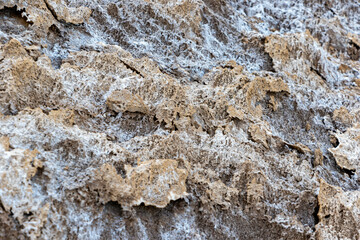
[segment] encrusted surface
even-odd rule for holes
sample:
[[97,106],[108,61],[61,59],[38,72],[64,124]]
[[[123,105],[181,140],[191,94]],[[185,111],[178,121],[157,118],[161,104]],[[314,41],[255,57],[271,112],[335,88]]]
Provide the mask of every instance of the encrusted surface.
[[100,195],[104,195],[102,202],[116,201],[124,207],[128,208],[129,207],[139,205],[144,202],[145,206],[150,205],[163,208],[172,200],[176,200],[187,196],[185,182],[187,175],[187,170],[177,169],[177,160],[167,160],[150,160],[142,162],[141,161],[135,169],[128,165],[125,166],[126,176],[128,176],[124,179],[117,173],[114,166],[107,164],[102,165],[99,170],[97,170],[94,177],[95,178],[93,188],[100,192]]
[[205,0],[157,1],[137,0],[132,1],[84,0],[0,0],[0,239],[359,239],[360,103],[360,45],[359,4],[355,1],[241,1]]

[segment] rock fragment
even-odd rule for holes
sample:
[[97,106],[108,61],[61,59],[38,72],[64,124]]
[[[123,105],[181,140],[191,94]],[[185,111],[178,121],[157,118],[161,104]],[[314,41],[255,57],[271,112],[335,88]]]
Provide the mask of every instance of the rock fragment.
[[331,239],[357,239],[360,237],[359,228],[360,215],[358,213],[360,210],[360,191],[344,191],[339,187],[334,186],[327,183],[322,179],[320,182],[320,189],[318,197],[319,207],[318,218],[319,216],[319,222],[316,226],[316,238],[320,240]]
[[268,131],[265,127],[265,126],[258,124],[251,124],[249,128],[249,132],[251,137],[254,141],[259,143],[263,145],[267,148],[269,147],[267,142],[268,136],[269,135]]
[[35,158],[38,153],[37,149],[32,151],[23,149],[9,149],[9,138],[3,136],[0,140],[0,202],[5,211],[9,214],[13,214],[13,216],[19,223],[23,227],[21,231],[32,239],[37,239],[41,234],[41,229],[47,220],[47,214],[49,210],[49,203],[45,203],[43,198],[37,198],[33,191],[31,179],[37,173],[38,169],[43,167],[43,162]]
[[315,168],[317,166],[322,166],[323,164],[323,157],[324,159],[321,149],[320,150],[319,148],[315,150],[314,153],[314,164]]
[[55,14],[56,18],[60,21],[64,21],[68,23],[76,24],[80,24],[88,20],[91,14],[91,10],[88,8],[83,6],[76,8],[72,8],[67,6],[64,0],[44,0],[51,11]]
[[130,166],[125,166],[126,174],[126,178],[122,178],[122,176],[117,173],[115,168],[111,165],[107,164],[102,165],[100,169],[96,171],[93,183],[92,188],[97,189],[101,192],[103,202],[116,201],[125,208],[139,205],[142,203],[160,208],[164,208],[171,200],[175,200],[187,196],[185,183],[188,173],[186,170],[177,168],[178,164],[176,160],[166,159],[160,159],[158,160],[151,160],[140,162],[138,166],[134,168]]
[[347,129],[346,133],[339,133],[335,134],[339,142],[338,146],[334,148],[330,148],[329,150],[333,155],[335,159],[337,164],[342,168],[353,171],[359,172],[360,168],[360,124],[357,124],[352,127]]
[[149,111],[149,109],[144,102],[140,96],[136,94],[135,95],[130,92],[131,91],[125,90],[119,90],[121,91],[116,91],[112,92],[110,96],[107,98],[107,102],[106,103],[109,109],[110,109],[116,112],[137,112],[147,114]]

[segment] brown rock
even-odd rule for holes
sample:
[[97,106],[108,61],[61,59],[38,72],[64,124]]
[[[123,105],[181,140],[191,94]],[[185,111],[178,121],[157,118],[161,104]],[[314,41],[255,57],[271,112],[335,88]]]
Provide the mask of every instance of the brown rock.
[[360,87],[360,79],[355,79],[355,82],[358,87]]
[[68,22],[66,23],[80,24],[88,20],[91,14],[91,10],[88,8],[83,6],[76,8],[69,8],[66,4],[64,0],[44,0],[49,7],[52,12],[55,13],[57,20]]
[[315,150],[314,153],[314,164],[315,168],[317,166],[322,166],[323,164],[323,157],[324,159],[322,151],[319,148]]
[[267,142],[268,134],[268,130],[261,125],[255,124],[251,124],[249,128],[249,132],[251,137],[254,141],[262,144],[267,148],[269,147]]
[[360,197],[360,191],[344,191],[339,187],[333,186],[327,183],[321,178],[320,185],[320,189],[318,197],[319,207],[319,213],[317,214],[319,218],[319,222],[316,226],[316,235],[317,239],[333,239],[334,236],[344,239],[355,239],[359,238],[359,234],[357,230],[359,226],[359,216],[357,213],[360,207],[359,203]]
[[57,21],[53,16],[51,12],[47,7],[46,3],[42,0],[12,0],[8,1],[0,1],[0,9],[3,9],[5,7],[17,7],[17,9],[25,9],[27,16],[27,20],[32,22],[34,24],[30,27],[40,36],[46,36],[46,35],[51,25],[57,25]]
[[345,107],[341,107],[340,109],[336,109],[333,113],[333,118],[335,121],[339,121],[345,124],[351,124],[353,122],[353,118],[354,118]]
[[175,200],[187,196],[185,181],[188,174],[186,170],[177,168],[178,163],[174,160],[150,160],[148,161],[140,162],[138,166],[134,168],[130,166],[126,166],[126,177],[125,179],[118,175],[115,168],[108,164],[104,164],[96,173],[93,186],[92,187],[101,191],[103,202],[116,201],[125,208],[139,205],[142,203],[160,208],[164,208],[171,200]]
[[[259,1],[191,0],[173,1],[157,0],[117,1],[32,0],[0,0],[0,239],[272,239],[359,239],[358,177],[360,104],[358,84],[360,47],[357,20],[360,13],[351,1],[304,1],[300,4],[280,4],[276,1]],[[333,156],[339,168],[323,160],[332,158],[329,154]]]
[[122,90],[118,91],[115,91],[111,93],[111,95],[107,98],[107,102],[106,103],[109,109],[110,109],[116,112],[137,112],[146,114],[149,113],[149,109],[145,104],[141,97],[137,94],[133,95],[130,91],[126,90]]
[[348,128],[346,132],[342,134],[338,133],[336,135],[337,140],[338,138],[339,144],[336,148],[332,148],[328,149],[333,155],[335,159],[337,164],[342,168],[350,170],[354,170],[359,171],[360,157],[360,125],[356,124],[354,127]]
[[[0,148],[0,193],[1,191],[0,201],[4,210],[9,214],[13,214],[13,216],[23,228],[22,232],[26,233],[30,238],[35,239],[41,235],[41,229],[47,220],[47,214],[49,210],[49,203],[42,203],[42,199],[37,199],[33,192],[33,188],[31,182],[31,178],[34,177],[39,168],[43,167],[43,162],[34,157],[39,153],[36,150],[32,151],[20,149],[14,149],[9,152],[8,143],[8,138],[2,138],[5,143],[5,148]],[[27,215],[31,212],[31,215]]]
[[10,145],[9,141],[9,137],[5,136],[1,136],[0,139],[0,146],[4,149],[2,150],[9,151],[9,147]]
[[53,119],[53,120],[57,122],[61,122],[66,125],[71,126],[74,124],[74,111],[69,109],[60,109],[58,110],[53,110],[49,113],[49,117]]
[[351,70],[352,69],[348,66],[344,64],[341,64],[339,67],[339,71],[343,73],[345,73]]
[[244,118],[244,112],[240,110],[238,110],[234,107],[230,105],[229,107],[228,105],[227,111],[230,117],[240,119],[238,120],[243,120]]

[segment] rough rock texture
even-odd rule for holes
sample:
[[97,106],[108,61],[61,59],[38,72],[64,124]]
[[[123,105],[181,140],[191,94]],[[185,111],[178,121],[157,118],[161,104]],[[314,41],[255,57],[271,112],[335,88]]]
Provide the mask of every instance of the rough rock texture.
[[346,132],[342,134],[336,134],[336,137],[339,141],[339,145],[335,148],[328,149],[333,155],[335,159],[337,164],[342,168],[353,171],[359,171],[360,159],[360,125],[356,124],[353,128],[348,128]]
[[183,0],[179,1],[154,0],[115,1],[103,0],[0,0],[0,239],[359,239],[360,189],[360,6],[356,0],[332,1]]
[[318,198],[319,204],[319,223],[316,227],[316,238],[321,239],[357,239],[360,237],[359,226],[359,210],[360,204],[359,199],[360,195],[360,191],[344,191],[340,188],[326,183],[325,181],[321,180]]
[[138,205],[142,203],[160,208],[164,208],[170,201],[185,197],[187,195],[186,190],[185,181],[187,177],[187,170],[177,169],[178,164],[176,160],[147,160],[149,161],[140,162],[136,168],[132,168],[131,166],[125,165],[125,169],[127,177],[124,179],[116,172],[116,168],[114,166],[107,164],[102,165],[99,170],[96,171],[94,178],[94,185],[92,188],[104,195],[104,199],[102,202],[116,201],[125,208]]

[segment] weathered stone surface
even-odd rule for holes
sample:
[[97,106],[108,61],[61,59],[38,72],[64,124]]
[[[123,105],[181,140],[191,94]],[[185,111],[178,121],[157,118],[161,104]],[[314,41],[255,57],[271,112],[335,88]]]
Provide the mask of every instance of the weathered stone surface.
[[360,191],[344,191],[339,187],[333,186],[321,180],[318,198],[319,204],[319,210],[318,215],[319,219],[319,223],[316,227],[316,239],[358,239],[360,234],[359,229],[359,223]]
[[0,9],[6,7],[10,8],[15,7],[19,10],[25,9],[25,14],[26,20],[32,23],[31,29],[32,27],[37,34],[43,36],[47,33],[50,26],[57,24],[55,19],[51,12],[48,8],[44,0],[13,0],[7,1],[9,0],[0,0]]
[[360,85],[360,41],[359,8],[357,1],[249,1],[197,0],[193,1],[137,0],[132,1],[86,0],[0,0],[0,239],[358,239],[359,235]]
[[124,89],[125,90],[116,91],[112,92],[108,98],[106,103],[109,108],[110,109],[116,112],[127,112],[125,111],[131,112],[148,113],[149,111],[148,107],[147,107],[142,99],[139,95],[132,95],[128,90]]
[[356,171],[360,171],[360,125],[359,124],[347,129],[346,133],[340,134],[340,133],[335,135],[339,141],[339,145],[335,148],[328,149],[333,155],[338,165],[342,168],[349,170]]
[[34,177],[39,168],[42,168],[43,163],[34,157],[39,153],[35,150],[32,151],[20,149],[9,150],[9,139],[6,137],[2,137],[0,144],[0,195],[0,199],[2,207],[5,212],[12,212],[12,218],[16,219],[23,228],[20,230],[32,239],[40,237],[42,228],[47,220],[47,214],[49,210],[49,203],[43,198],[34,193],[31,184],[31,178]]
[[113,166],[106,164],[102,165],[100,169],[94,175],[95,180],[93,188],[97,189],[104,198],[102,201],[105,203],[109,201],[116,201],[124,207],[129,207],[139,205],[143,203],[147,206],[149,205],[163,208],[172,200],[176,200],[187,196],[185,182],[188,174],[186,170],[178,169],[177,166],[178,164],[176,160],[149,160],[140,163],[135,169],[130,166],[125,166],[126,176],[128,176],[124,179],[118,174]]
[[89,19],[91,12],[89,8],[82,6],[76,8],[68,7],[64,0],[1,0],[0,3],[0,9],[16,7],[19,11],[20,10],[24,9],[27,21],[32,23],[32,27],[37,34],[44,36],[49,30],[52,25],[60,26],[58,21],[64,21],[68,23],[79,24]]
[[89,17],[90,17],[91,11],[88,7],[81,6],[77,8],[68,7],[65,2],[64,0],[44,0],[44,1],[49,9],[55,16],[58,21],[64,21],[68,23],[79,24],[83,23],[84,21],[88,21]]

